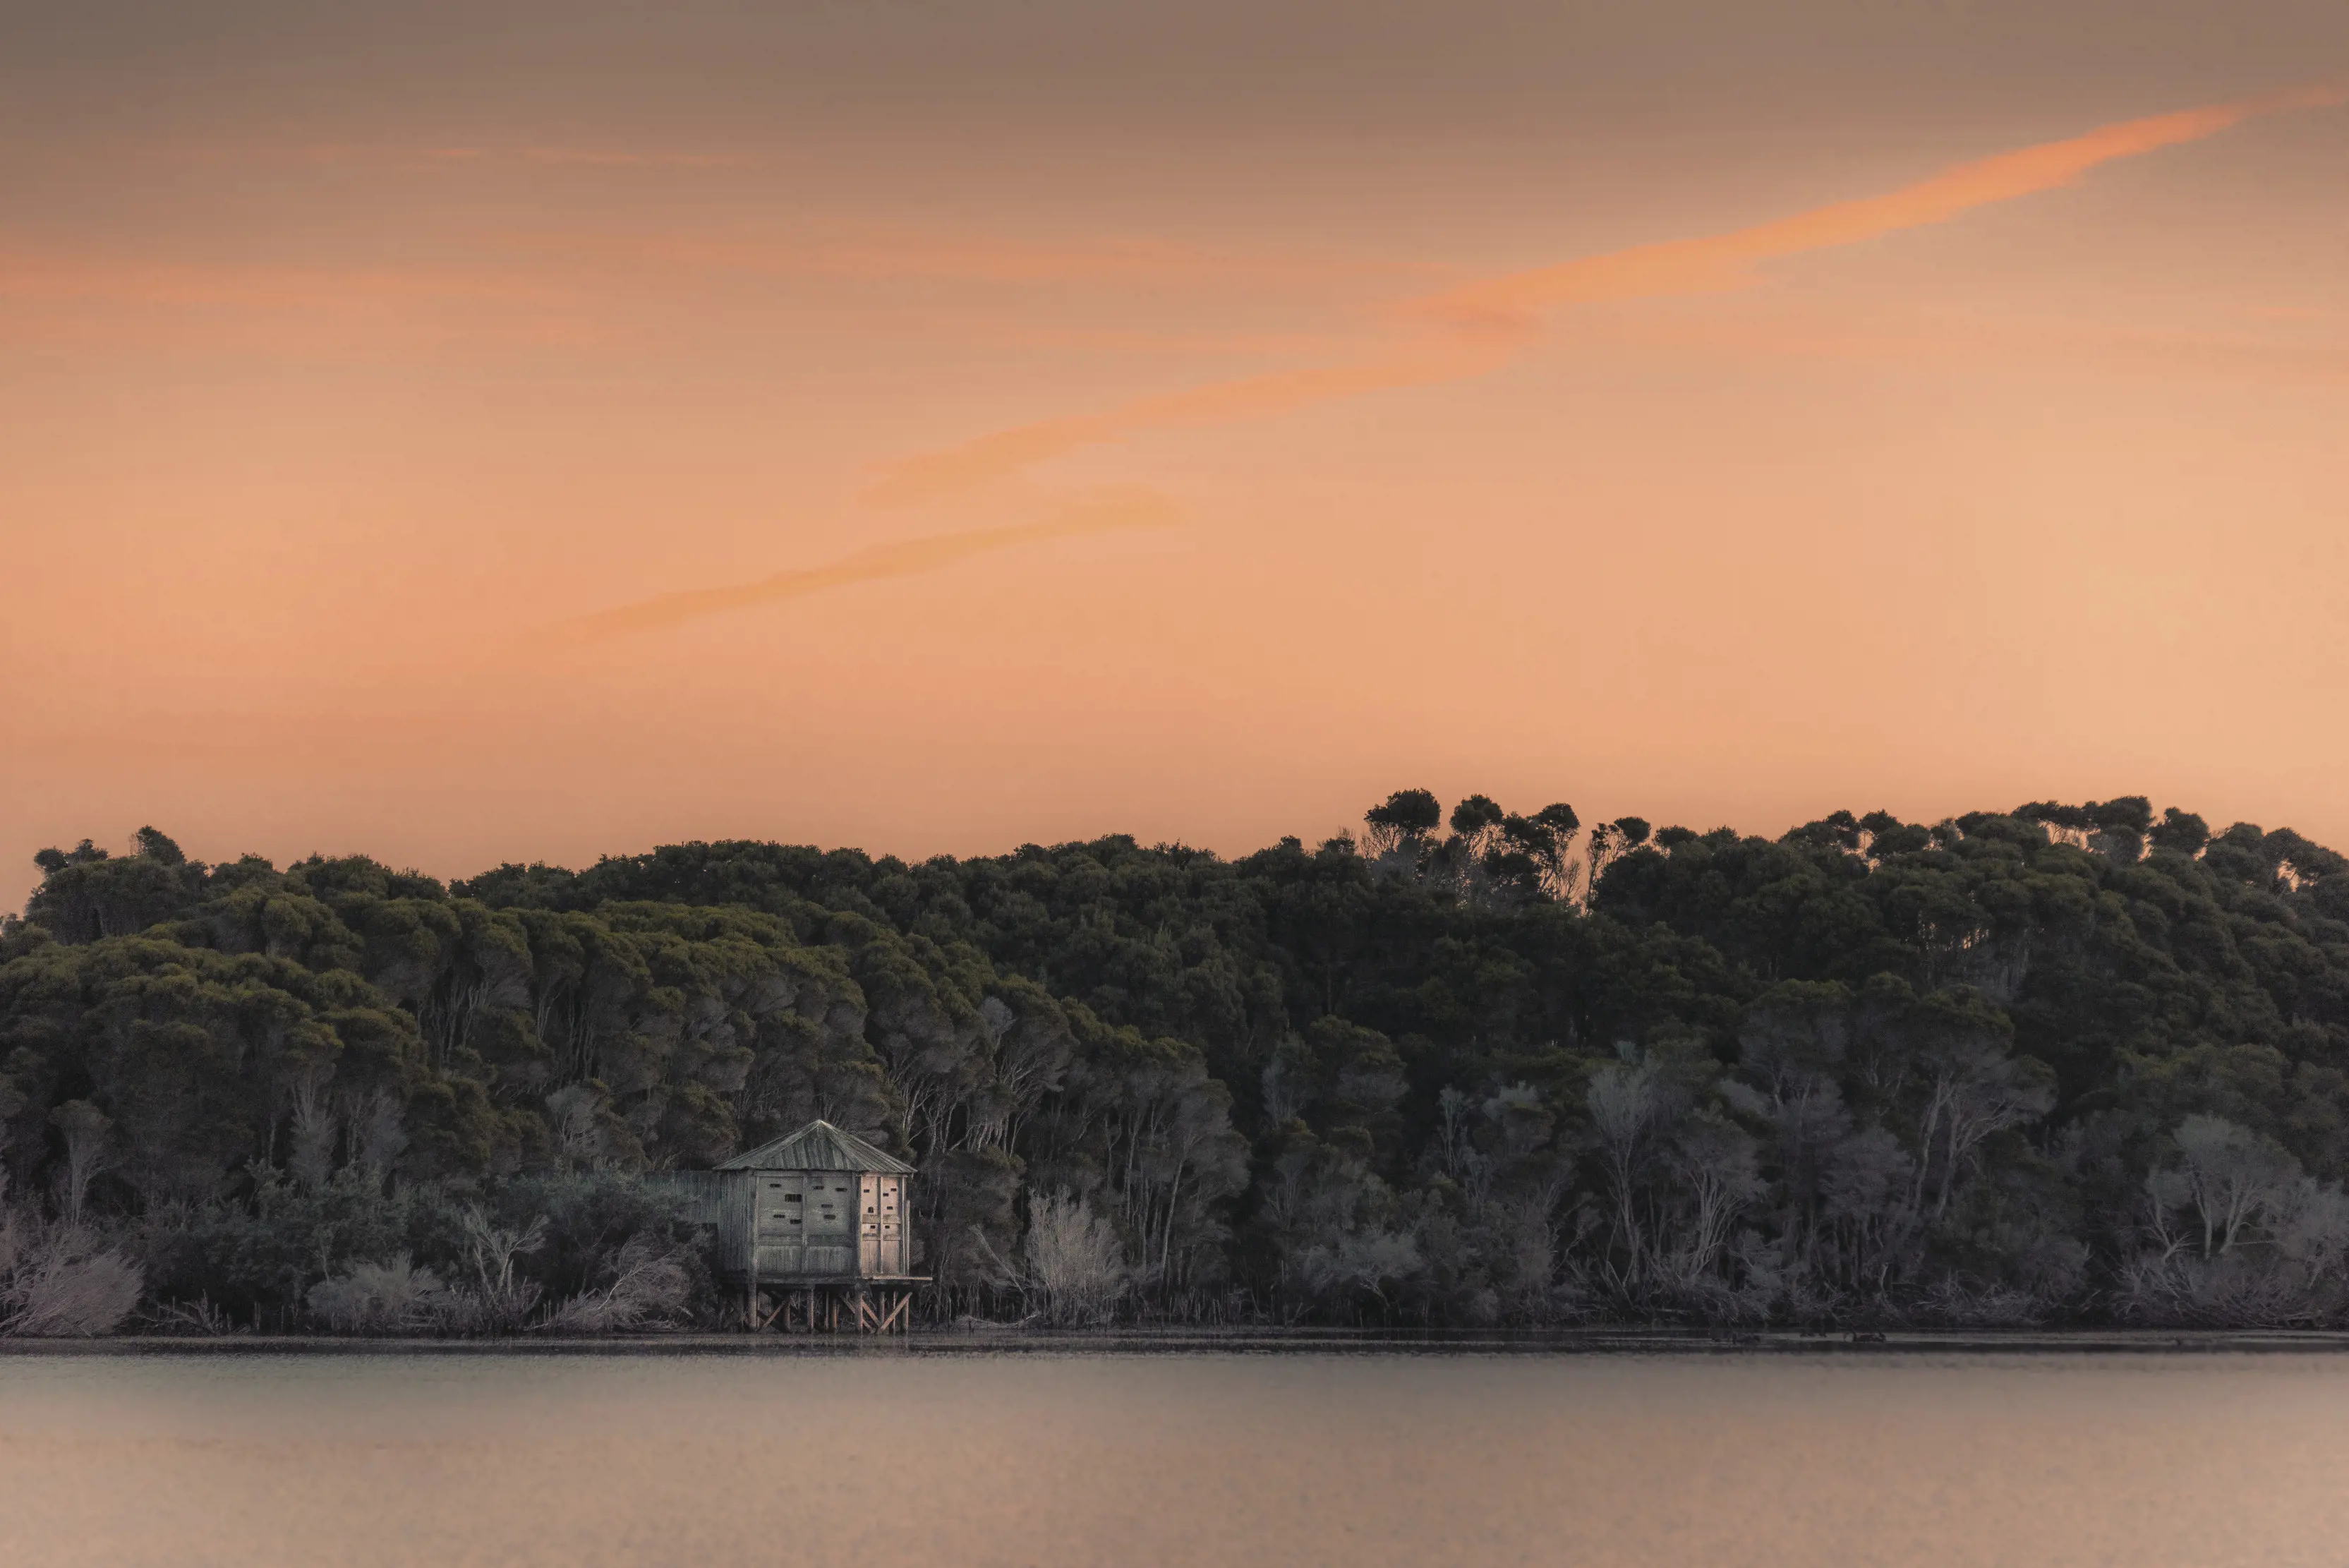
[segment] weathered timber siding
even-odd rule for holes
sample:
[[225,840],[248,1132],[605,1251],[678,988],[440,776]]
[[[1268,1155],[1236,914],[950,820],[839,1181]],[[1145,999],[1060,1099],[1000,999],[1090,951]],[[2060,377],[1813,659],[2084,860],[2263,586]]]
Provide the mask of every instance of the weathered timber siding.
[[726,1172],[719,1225],[724,1270],[732,1274],[748,1274],[752,1265],[752,1251],[755,1231],[755,1172]]

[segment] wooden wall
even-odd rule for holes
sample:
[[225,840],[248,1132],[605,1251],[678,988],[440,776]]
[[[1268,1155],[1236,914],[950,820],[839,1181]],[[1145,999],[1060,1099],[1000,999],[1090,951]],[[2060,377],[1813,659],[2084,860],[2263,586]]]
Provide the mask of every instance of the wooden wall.
[[719,1269],[736,1280],[752,1276],[764,1284],[797,1280],[899,1277],[911,1272],[905,1178],[875,1174],[732,1170],[670,1173],[668,1179],[682,1217],[712,1226],[719,1240]]

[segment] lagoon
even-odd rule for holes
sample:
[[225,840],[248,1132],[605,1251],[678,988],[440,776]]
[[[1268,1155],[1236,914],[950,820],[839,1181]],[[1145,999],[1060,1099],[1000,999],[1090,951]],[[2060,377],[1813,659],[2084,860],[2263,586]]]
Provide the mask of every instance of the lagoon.
[[901,1564],[1089,1568],[1096,1564],[1587,1564],[1622,1568],[2127,1564],[2127,1568],[2338,1568],[2349,1556],[2349,1356],[2269,1354],[1422,1354],[1402,1349],[1102,1354],[1079,1345],[946,1353],[916,1344],[839,1352],[800,1348],[554,1355],[506,1351],[37,1355],[0,1356],[0,1561],[15,1568],[404,1565]]

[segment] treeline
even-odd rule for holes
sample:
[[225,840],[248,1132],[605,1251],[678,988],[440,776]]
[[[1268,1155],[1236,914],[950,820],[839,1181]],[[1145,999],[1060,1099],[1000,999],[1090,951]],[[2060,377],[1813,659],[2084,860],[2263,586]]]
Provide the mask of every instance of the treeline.
[[916,1232],[936,1316],[1473,1324],[1583,1321],[2321,1324],[2349,1313],[2349,862],[2289,831],[2225,830],[2135,797],[1914,823],[1838,813],[1773,840],[1460,802],[1405,790],[1369,812],[1361,833],[1236,859],[1120,838],[923,864],[755,842],[675,846],[576,871],[511,865],[451,887],[359,858],[197,865],[152,828],[127,854],[50,849],[26,912],[0,935],[0,1334],[156,1328],[501,1333],[723,1323],[701,1236],[674,1216],[657,1173],[702,1166],[820,1116],[918,1163]]

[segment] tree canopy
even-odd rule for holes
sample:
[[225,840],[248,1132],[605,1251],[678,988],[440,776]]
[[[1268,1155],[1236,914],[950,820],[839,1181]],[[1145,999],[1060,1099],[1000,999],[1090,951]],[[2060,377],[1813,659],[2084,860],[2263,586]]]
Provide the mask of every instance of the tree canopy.
[[[1009,1310],[1029,1297],[1131,1312],[1390,1322],[1547,1322],[1596,1314],[1709,1320],[2118,1316],[2168,1321],[2313,1322],[2343,1311],[2349,1214],[2349,861],[2286,830],[2224,829],[2140,797],[1979,813],[1930,825],[1839,811],[1773,839],[1463,800],[1404,789],[1368,811],[1361,836],[1280,844],[1239,859],[1122,837],[924,863],[752,841],[677,845],[576,870],[509,864],[452,886],[359,858],[195,863],[151,826],[125,851],[43,850],[44,883],[0,937],[0,1173],[41,1224],[113,1225],[160,1302],[197,1284],[246,1314],[291,1314],[337,1269],[472,1254],[448,1206],[703,1165],[821,1115],[919,1163],[917,1234],[948,1310]],[[320,1217],[337,1201],[378,1214],[301,1265],[237,1263],[259,1215]],[[1070,1283],[1071,1259],[1095,1257],[1113,1285]]]

